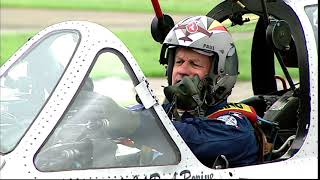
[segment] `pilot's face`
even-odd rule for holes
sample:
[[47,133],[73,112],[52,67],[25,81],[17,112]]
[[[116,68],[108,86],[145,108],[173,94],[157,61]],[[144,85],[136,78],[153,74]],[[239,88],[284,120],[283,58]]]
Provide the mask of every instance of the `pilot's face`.
[[197,74],[201,80],[209,73],[211,67],[212,61],[210,57],[199,53],[192,50],[193,49],[182,48],[178,48],[176,54],[175,59],[175,63],[173,68],[172,77],[172,84],[175,84],[181,80],[184,76],[188,76],[192,77]]

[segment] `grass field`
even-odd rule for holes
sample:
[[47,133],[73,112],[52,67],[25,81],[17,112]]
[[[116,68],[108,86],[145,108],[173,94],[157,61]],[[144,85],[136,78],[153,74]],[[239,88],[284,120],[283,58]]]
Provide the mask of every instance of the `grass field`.
[[[153,13],[151,2],[151,0],[1,0],[0,3],[1,7],[30,8],[69,9],[77,9],[101,11],[115,11],[138,12],[148,12]],[[155,42],[152,38],[149,30],[145,30],[134,31],[128,30],[116,31],[115,33],[126,45],[132,53],[146,76],[153,77],[163,77],[165,74],[165,68],[159,64],[159,56],[161,45]],[[163,12],[172,13],[199,14],[205,14],[221,1],[219,0],[200,0],[196,1],[192,0],[161,0],[160,2]],[[28,38],[35,34],[35,32],[9,33],[2,32],[0,35],[0,66],[17,50],[26,42]],[[251,80],[250,68],[251,37],[245,38],[247,37],[235,41],[239,59],[239,80]],[[245,26],[230,27],[231,23],[227,21],[224,25],[228,28],[231,33],[236,32],[248,32],[253,31],[256,23],[250,23]],[[290,74],[296,79],[298,76],[298,72],[294,68],[293,70],[289,69]],[[278,65],[277,64],[276,73],[281,74],[282,73]],[[143,43],[139,42],[143,39]]]
[[[145,30],[146,31],[120,31],[114,32],[124,43],[128,48],[135,58],[146,76],[151,77],[162,77],[165,75],[165,71],[164,67],[159,64],[159,56],[161,45],[157,43],[153,40],[149,31]],[[19,48],[26,42],[28,38],[34,35],[34,33],[27,32],[29,33],[2,33],[0,41],[0,59],[1,65]],[[251,37],[246,39],[242,39],[235,41],[239,59],[239,80],[251,80],[250,68],[251,69],[250,61],[251,47]],[[294,78],[298,77],[298,73],[294,70],[288,70],[294,77]],[[278,74],[282,74],[279,65],[277,69]],[[143,38],[143,43],[138,43],[142,40]]]
[[[109,11],[114,11],[137,12],[153,12],[151,0],[1,0],[0,3],[1,7],[30,8],[39,8],[62,9],[81,9],[86,10]],[[193,14],[205,14],[211,10],[215,6],[221,1],[219,0],[196,0],[198,1],[190,0],[159,0],[163,12],[168,13],[173,13],[180,14],[178,13]]]

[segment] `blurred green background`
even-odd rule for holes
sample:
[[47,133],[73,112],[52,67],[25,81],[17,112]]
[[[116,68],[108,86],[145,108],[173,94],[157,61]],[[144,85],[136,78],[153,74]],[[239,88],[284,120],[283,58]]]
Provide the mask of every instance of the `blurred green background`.
[[[108,11],[113,11],[136,12],[153,12],[151,0],[0,0],[1,7],[38,8],[61,9],[80,9],[85,10]],[[173,13],[196,14],[205,14],[208,12],[222,0],[219,0],[163,0],[159,0],[163,12],[169,13]]]
[[[151,0],[1,0],[0,2],[1,8],[30,8],[53,9],[87,10],[102,11],[143,12],[146,13],[153,13],[153,10]],[[165,70],[163,66],[159,64],[159,60],[161,45],[153,40],[149,29],[136,30],[125,29],[113,31],[126,45],[136,59],[141,68],[147,77],[165,77]],[[223,22],[234,37],[239,59],[239,80],[251,80],[251,70],[250,60],[252,36],[250,35],[254,30],[257,19],[252,19],[250,22],[242,26],[231,26],[230,22]],[[221,0],[165,0],[160,0],[161,7],[164,13],[171,14],[204,15],[208,13],[214,6],[218,4]],[[17,50],[30,38],[38,32],[5,32],[1,31],[0,46],[0,63],[1,65],[7,61],[13,54]],[[289,69],[290,74],[295,78],[298,78],[298,69]],[[283,74],[279,65],[277,64],[276,72],[281,75]],[[143,38],[143,43],[140,42]]]

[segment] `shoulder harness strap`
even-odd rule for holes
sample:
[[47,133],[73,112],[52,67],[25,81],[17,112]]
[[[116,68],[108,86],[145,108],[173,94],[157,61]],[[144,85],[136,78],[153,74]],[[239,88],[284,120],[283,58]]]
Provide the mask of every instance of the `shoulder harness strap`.
[[221,109],[207,116],[209,119],[216,118],[220,116],[229,112],[237,112],[241,113],[247,117],[250,121],[252,123],[256,123],[257,121],[257,116],[256,112],[253,107],[247,105],[242,103],[229,103],[226,105]]

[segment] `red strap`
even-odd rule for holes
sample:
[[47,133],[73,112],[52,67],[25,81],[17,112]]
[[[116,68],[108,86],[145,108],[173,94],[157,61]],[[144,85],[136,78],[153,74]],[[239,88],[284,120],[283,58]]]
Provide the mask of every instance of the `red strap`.
[[211,119],[212,118],[216,118],[224,114],[226,114],[230,112],[238,112],[242,114],[248,118],[253,124],[257,122],[257,116],[256,112],[253,107],[247,105],[242,103],[229,103],[221,109],[207,116],[207,117]]

